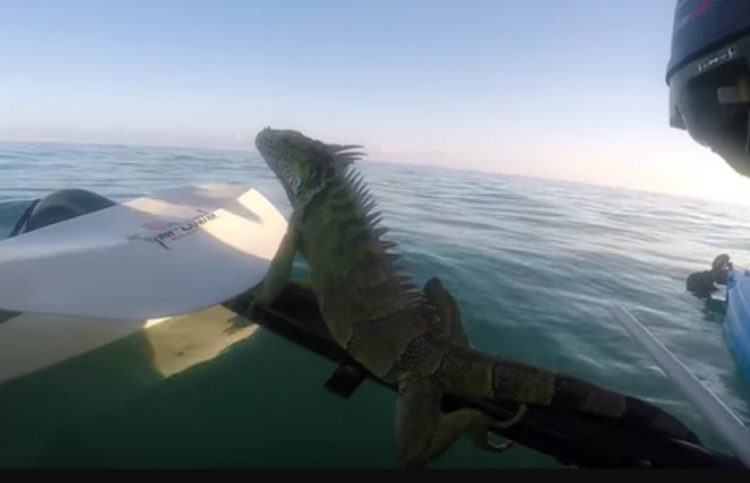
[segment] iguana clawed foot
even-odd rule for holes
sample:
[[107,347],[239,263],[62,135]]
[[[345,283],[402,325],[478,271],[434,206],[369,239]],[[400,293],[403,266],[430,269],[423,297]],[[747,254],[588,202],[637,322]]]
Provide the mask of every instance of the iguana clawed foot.
[[527,410],[527,405],[520,405],[518,411],[509,420],[497,422],[493,420],[487,424],[486,431],[480,431],[474,439],[474,444],[479,448],[483,450],[490,451],[500,454],[512,449],[515,445],[511,440],[501,444],[496,444],[490,441],[489,436],[490,436],[489,431],[493,430],[501,430],[506,429],[518,423],[523,417]]
[[223,305],[234,312],[245,315],[249,314],[257,300],[257,293],[262,289],[262,284],[259,284],[225,302]]
[[500,444],[489,443],[487,450],[493,451],[499,454],[504,453],[512,448],[516,445],[511,441],[509,441],[504,443]]
[[505,421],[498,422],[496,421],[492,423],[492,427],[493,426],[500,429],[507,429],[516,424],[521,420],[526,413],[528,409],[527,405],[521,404],[519,408],[515,415],[509,419]]
[[500,444],[493,443],[489,439],[489,435],[485,433],[478,436],[474,441],[475,446],[482,450],[494,452],[498,454],[504,453],[510,449],[512,449],[515,445],[512,441],[508,441],[504,443]]

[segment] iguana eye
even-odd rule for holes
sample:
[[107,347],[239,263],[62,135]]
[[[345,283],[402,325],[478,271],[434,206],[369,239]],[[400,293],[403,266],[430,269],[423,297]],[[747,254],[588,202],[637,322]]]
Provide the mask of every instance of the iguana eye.
[[294,192],[296,193],[300,187],[301,183],[301,179],[297,176],[294,174],[290,173],[289,180],[289,185]]

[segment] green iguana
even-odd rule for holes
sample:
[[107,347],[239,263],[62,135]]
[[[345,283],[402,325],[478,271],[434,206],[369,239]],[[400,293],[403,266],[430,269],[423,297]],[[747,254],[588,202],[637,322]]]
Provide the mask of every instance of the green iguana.
[[[396,262],[398,257],[390,252],[395,245],[380,238],[387,231],[379,225],[381,218],[361,177],[351,164],[361,156],[360,146],[327,145],[295,131],[265,129],[256,136],[256,148],[283,185],[293,209],[286,234],[262,284],[255,288],[255,303],[269,306],[290,279],[293,257],[299,252],[310,269],[310,286],[318,301],[323,319],[336,342],[375,376],[398,386],[396,413],[396,445],[400,463],[410,467],[422,467],[449,449],[460,436],[469,436],[482,450],[501,451],[508,447],[491,445],[488,432],[493,425],[507,426],[522,418],[527,405],[546,406],[611,418],[671,437],[684,439],[693,433],[669,414],[649,404],[567,375],[483,353],[472,348],[463,328],[457,303],[436,278],[431,280],[419,291]],[[519,411],[510,421],[496,422],[476,410],[462,409],[447,414],[440,410],[444,393],[462,394],[518,403]]]

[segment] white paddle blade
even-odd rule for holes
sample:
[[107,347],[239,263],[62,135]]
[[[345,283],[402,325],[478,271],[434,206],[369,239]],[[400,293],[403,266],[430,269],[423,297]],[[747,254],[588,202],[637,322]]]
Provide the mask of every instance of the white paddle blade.
[[0,310],[108,319],[144,319],[172,316],[206,308],[226,301],[260,282],[265,274],[286,230],[287,223],[282,214],[260,192],[246,186],[222,184],[190,185],[162,192],[55,224],[0,242]]

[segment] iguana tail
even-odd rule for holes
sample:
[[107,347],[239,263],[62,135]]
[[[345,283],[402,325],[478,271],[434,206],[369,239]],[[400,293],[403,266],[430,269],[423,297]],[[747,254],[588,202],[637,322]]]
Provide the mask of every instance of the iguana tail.
[[568,375],[493,356],[468,348],[456,346],[443,358],[438,377],[459,393],[516,403],[520,405],[547,407],[615,420],[632,428],[640,428],[656,435],[699,443],[697,436],[681,422],[669,413],[649,403]]

